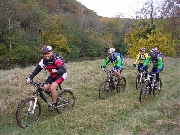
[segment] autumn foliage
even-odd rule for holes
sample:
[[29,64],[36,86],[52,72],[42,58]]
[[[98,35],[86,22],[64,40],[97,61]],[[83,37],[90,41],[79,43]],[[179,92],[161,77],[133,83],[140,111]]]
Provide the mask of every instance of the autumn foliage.
[[[180,17],[179,10],[178,0],[166,0],[162,5],[161,10],[154,8],[152,0],[149,0],[137,15],[137,19],[123,18],[122,19],[120,14],[113,18],[100,17],[94,12],[75,0],[61,0],[57,1],[53,0],[12,0],[14,1],[6,0],[1,0],[0,3],[1,6],[0,11],[0,62],[1,60],[0,69],[7,69],[19,66],[24,67],[36,64],[42,56],[41,53],[41,48],[44,44],[48,44],[52,46],[55,53],[61,54],[67,61],[94,60],[98,58],[104,58],[107,54],[107,50],[111,47],[115,48],[125,56],[134,57],[141,47],[146,47],[148,50],[157,46],[164,56],[169,56],[174,57],[180,54],[180,30],[179,26],[180,22],[178,18]],[[158,15],[155,14],[158,10]],[[139,16],[144,15],[142,18]]]

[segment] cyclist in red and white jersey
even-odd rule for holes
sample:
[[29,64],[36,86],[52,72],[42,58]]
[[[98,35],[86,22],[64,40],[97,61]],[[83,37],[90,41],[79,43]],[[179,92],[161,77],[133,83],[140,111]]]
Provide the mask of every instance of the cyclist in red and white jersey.
[[60,84],[65,80],[67,76],[67,72],[65,67],[63,59],[60,55],[56,54],[53,54],[52,49],[52,47],[48,45],[44,45],[42,49],[43,57],[40,61],[39,63],[31,74],[27,80],[27,83],[31,82],[36,75],[44,68],[50,73],[50,75],[45,82],[44,86],[44,90],[47,91],[51,92],[52,96],[52,106],[51,110],[56,109],[57,103],[57,90],[56,90],[59,84]]

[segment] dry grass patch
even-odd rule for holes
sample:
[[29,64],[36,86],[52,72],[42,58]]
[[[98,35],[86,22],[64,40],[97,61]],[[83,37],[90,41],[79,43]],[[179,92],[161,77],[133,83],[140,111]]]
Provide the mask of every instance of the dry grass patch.
[[[61,85],[64,87],[72,87],[76,100],[75,108],[72,112],[59,115],[47,111],[47,106],[43,102],[43,114],[40,120],[37,124],[30,128],[23,130],[18,126],[15,120],[15,115],[16,109],[21,100],[30,96],[34,89],[32,86],[26,84],[26,79],[36,66],[28,67],[24,69],[17,68],[13,70],[3,71],[0,72],[1,77],[0,80],[0,110],[1,114],[0,119],[1,119],[0,134],[18,135],[31,134],[60,134],[78,135],[82,134],[97,135],[102,135],[106,134],[119,135],[119,134],[128,135],[160,134],[167,135],[171,134],[176,135],[179,131],[179,114],[180,110],[179,97],[180,95],[179,90],[180,86],[179,79],[180,71],[176,69],[180,69],[179,59],[173,58],[165,58],[165,68],[160,75],[163,82],[163,88],[160,96],[156,97],[150,96],[147,102],[141,103],[138,102],[139,91],[135,89],[135,78],[137,74],[137,68],[132,67],[134,59],[125,59],[125,66],[123,73],[127,81],[127,86],[125,92],[120,94],[113,91],[106,100],[100,100],[98,97],[98,88],[100,84],[106,77],[106,73],[102,71],[100,67],[102,66],[103,60],[89,61],[66,63],[68,74],[67,80]],[[48,75],[44,70],[33,79],[37,81],[45,81]],[[107,68],[110,69],[112,65],[108,65]]]

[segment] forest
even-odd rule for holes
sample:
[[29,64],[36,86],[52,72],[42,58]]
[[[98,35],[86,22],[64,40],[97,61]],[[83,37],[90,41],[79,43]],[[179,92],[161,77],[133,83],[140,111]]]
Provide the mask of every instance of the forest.
[[99,16],[94,12],[75,0],[0,0],[0,65],[0,69],[10,69],[16,67],[25,67],[37,64],[39,60],[42,56],[41,51],[42,46],[47,44],[52,46],[54,52],[62,55],[66,62],[72,61],[93,60],[107,56],[107,51],[109,47],[113,47],[127,57],[134,57],[138,52],[141,47],[145,47],[149,50],[153,47],[158,47],[164,56],[176,57],[180,56],[180,0],[163,0],[161,6],[155,8],[153,0],[147,0],[144,6],[140,10],[136,12],[136,18],[123,18],[120,14],[112,18],[108,18]]

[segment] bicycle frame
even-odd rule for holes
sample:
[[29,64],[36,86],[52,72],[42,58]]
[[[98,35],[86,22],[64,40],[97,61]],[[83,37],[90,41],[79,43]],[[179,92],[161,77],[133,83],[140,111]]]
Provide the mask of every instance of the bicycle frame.
[[[51,96],[51,92],[46,91],[43,89],[42,88],[42,87],[44,83],[35,82],[31,83],[37,88],[35,92],[34,91],[33,96],[35,100],[35,102],[36,100],[35,105],[38,99],[37,97],[40,95],[40,96],[43,100],[43,101],[48,103],[49,106],[52,106],[52,103],[49,101],[48,100],[46,96],[43,94],[45,93],[50,96]],[[64,103],[62,105],[58,105],[57,107],[64,106],[69,103],[65,101],[67,100],[65,100],[62,98],[57,97],[61,100],[64,100]],[[69,91],[73,88],[66,88],[62,89],[65,91]],[[61,85],[58,85],[57,91],[59,87],[60,90],[62,90]],[[34,96],[35,94],[36,96],[35,98]],[[35,110],[35,107],[34,108]]]
[[36,91],[33,92],[33,94],[32,98],[34,98],[34,103],[33,105],[32,101],[30,101],[28,111],[29,114],[34,114],[34,112],[36,108],[38,99],[38,95],[39,96],[43,99],[43,101],[48,103],[48,105],[52,105],[50,101],[47,100],[47,98],[43,93],[43,92],[49,95],[49,94],[45,92],[46,91],[42,89],[42,87],[44,83],[35,82],[31,82],[31,84],[32,84],[36,87]]
[[152,91],[154,96],[160,95],[159,94],[161,90],[162,84],[162,82],[160,78],[159,77],[158,86],[156,83],[156,88],[155,86],[155,82],[157,83],[156,80],[156,73],[151,74],[153,75],[148,75],[147,79],[145,79],[145,81],[141,88],[140,94],[139,97],[139,101],[142,102],[146,100],[147,99],[147,95],[152,93],[150,92]]
[[[148,75],[147,79],[144,80],[146,81],[147,80],[149,83],[152,91],[154,88],[154,84],[156,81],[156,73],[153,73],[151,77],[151,75]],[[151,80],[152,78],[152,82]]]
[[106,99],[109,95],[111,91],[112,93],[112,90],[116,90],[118,94],[119,93],[123,93],[125,89],[126,85],[126,80],[122,75],[120,80],[117,76],[118,75],[115,75],[113,71],[105,70],[103,71],[105,71],[107,75],[106,79],[102,81],[99,87],[99,98],[102,99]]
[[[51,92],[47,91],[46,91],[41,87],[45,84],[43,83],[35,82],[31,82],[31,84],[32,84],[36,87],[36,91],[34,93],[33,91],[33,96],[36,102],[35,101],[35,105],[38,99],[37,97],[40,95],[40,96],[43,100],[43,101],[48,103],[48,105],[52,106],[52,103],[49,101],[48,100],[46,96],[43,94],[45,93],[50,96],[51,96]],[[64,88],[62,90],[61,86],[62,85],[58,85],[57,91],[59,87],[60,90],[67,91],[69,91],[73,88]],[[63,101],[64,100],[64,103],[61,105],[56,106],[58,107],[63,106],[69,103],[67,102],[65,104],[66,99],[65,101],[63,98],[58,97],[59,99]],[[36,98],[35,96],[36,94]],[[35,107],[34,108],[35,110]]]
[[117,83],[117,78],[116,80],[117,75],[115,75],[115,73],[113,71],[109,70],[105,70],[105,71],[107,74],[107,78],[104,80],[111,82],[112,82],[113,85],[116,89]]

